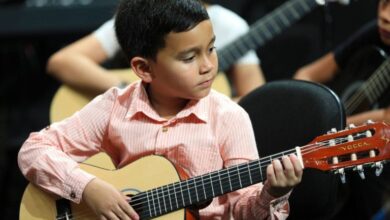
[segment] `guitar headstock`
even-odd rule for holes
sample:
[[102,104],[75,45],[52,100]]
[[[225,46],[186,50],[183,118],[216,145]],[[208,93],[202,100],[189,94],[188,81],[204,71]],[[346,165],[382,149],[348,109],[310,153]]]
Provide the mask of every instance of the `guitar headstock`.
[[364,178],[363,166],[369,166],[376,167],[377,176],[379,175],[383,167],[383,161],[390,159],[390,126],[383,122],[379,123],[368,122],[366,125],[356,127],[354,126],[350,126],[344,130],[338,131],[331,131],[324,135],[319,136],[307,145],[301,148],[302,160],[305,168],[313,168],[325,171],[334,171],[343,175],[344,175],[344,169],[349,169],[351,168],[357,170],[362,178]]

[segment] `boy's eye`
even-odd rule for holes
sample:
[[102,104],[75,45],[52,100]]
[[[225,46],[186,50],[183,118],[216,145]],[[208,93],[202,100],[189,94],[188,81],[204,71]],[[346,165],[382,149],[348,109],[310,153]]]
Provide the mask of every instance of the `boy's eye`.
[[214,46],[213,45],[210,49],[209,47],[209,52],[211,53],[212,52],[217,48]]
[[188,62],[192,61],[195,57],[196,56],[189,56],[191,57],[186,57],[182,59],[184,62]]

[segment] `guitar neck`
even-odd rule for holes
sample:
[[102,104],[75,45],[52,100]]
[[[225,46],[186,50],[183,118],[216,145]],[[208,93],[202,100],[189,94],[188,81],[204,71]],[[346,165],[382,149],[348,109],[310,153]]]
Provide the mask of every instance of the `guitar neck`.
[[282,31],[297,21],[318,6],[318,3],[314,0],[290,0],[280,6],[271,13],[266,15],[265,17],[259,20],[251,26],[248,32],[237,39],[227,46],[218,51],[219,61],[219,71],[225,71],[237,60],[250,50],[255,49],[265,44],[269,40]]
[[132,199],[130,203],[135,210],[139,213],[142,219],[146,218],[147,219],[159,216],[180,209],[193,205],[202,203],[210,200],[215,197],[264,181],[266,176],[266,167],[270,164],[272,160],[295,152],[295,149],[290,151],[270,156],[244,164],[234,166],[200,176],[188,179],[188,180],[167,185],[137,194]]
[[370,101],[373,101],[370,103],[373,103],[380,98],[380,97],[386,90],[389,87],[390,83],[390,59],[385,60],[380,66],[370,77],[363,85],[361,90],[366,92]]
[[376,103],[382,95],[386,92],[389,87],[390,83],[390,59],[386,59],[375,71],[359,88],[354,94],[345,101],[345,106],[346,114],[349,115],[353,114],[360,104],[366,100],[372,105]]

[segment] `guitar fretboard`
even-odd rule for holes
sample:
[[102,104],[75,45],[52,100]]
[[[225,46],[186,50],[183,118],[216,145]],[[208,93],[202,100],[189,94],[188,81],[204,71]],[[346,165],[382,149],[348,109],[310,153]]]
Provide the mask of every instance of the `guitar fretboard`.
[[200,204],[213,198],[251,185],[257,183],[264,181],[266,177],[266,167],[270,164],[272,160],[296,151],[294,150],[284,152],[280,154],[266,157],[245,164],[241,164],[217,171],[189,179],[188,180],[167,185],[138,194],[133,197],[130,203],[135,210],[139,213],[141,219],[147,219],[152,218],[183,208],[196,204]]
[[352,114],[360,104],[364,101],[367,96],[368,101],[369,99],[370,104],[374,104],[384,93],[389,88],[390,82],[390,59],[388,58],[378,67],[372,75],[368,78],[354,95],[345,102],[347,116],[348,115]]
[[261,46],[276,35],[314,9],[319,4],[314,0],[290,0],[280,6],[271,13],[266,15],[265,17],[259,20],[251,26],[249,31],[237,39],[227,46],[218,51],[219,61],[219,71],[225,71],[237,60],[250,50]]

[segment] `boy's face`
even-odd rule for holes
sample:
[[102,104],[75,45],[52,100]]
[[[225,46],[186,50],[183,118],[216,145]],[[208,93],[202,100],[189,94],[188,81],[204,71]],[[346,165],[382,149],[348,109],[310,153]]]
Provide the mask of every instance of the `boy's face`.
[[378,9],[378,22],[379,32],[381,39],[385,44],[390,46],[390,2],[387,0],[379,0]]
[[195,99],[199,99],[208,95],[213,81],[217,73],[218,67],[218,60],[214,45],[215,37],[210,20],[205,20],[200,23],[189,31],[175,33],[171,32],[166,36],[165,41],[166,46],[158,51],[155,62],[151,61],[150,66],[151,72],[153,79],[150,85],[154,95],[170,98]]

